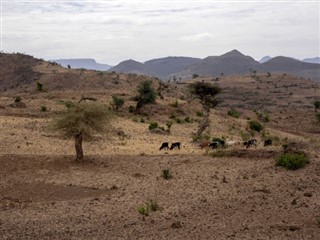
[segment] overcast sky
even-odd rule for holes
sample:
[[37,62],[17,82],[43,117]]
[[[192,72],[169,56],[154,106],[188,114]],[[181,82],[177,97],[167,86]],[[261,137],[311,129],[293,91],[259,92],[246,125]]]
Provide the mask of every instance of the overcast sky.
[[282,55],[294,57],[299,59],[310,57],[320,56],[320,19],[319,15],[320,7],[319,1],[239,1],[153,0],[133,0],[129,1],[113,0],[96,1],[90,0],[36,0],[0,0],[2,5],[1,24],[1,50],[5,52],[21,52],[45,59],[72,58],[95,58],[98,62],[114,65],[126,59],[134,59],[142,62],[156,58],[170,56],[186,56],[203,58],[209,56],[220,55],[231,50],[235,49],[258,60],[265,55],[276,56]]

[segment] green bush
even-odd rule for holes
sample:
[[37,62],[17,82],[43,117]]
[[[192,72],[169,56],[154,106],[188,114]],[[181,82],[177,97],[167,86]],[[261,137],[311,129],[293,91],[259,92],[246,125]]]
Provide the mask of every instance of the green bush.
[[228,111],[228,115],[234,117],[235,118],[239,118],[240,117],[240,113],[234,109],[232,109]]
[[147,201],[147,209],[153,212],[156,211],[161,210],[161,208],[155,200],[150,199],[148,203]]
[[17,103],[22,101],[22,98],[19,96],[17,96],[14,101],[15,102]]
[[38,81],[37,81],[36,85],[36,89],[40,92],[44,91],[43,86],[43,84]]
[[147,208],[143,207],[139,207],[138,210],[139,213],[144,216],[148,216],[149,215],[148,210]]
[[149,130],[151,130],[159,127],[158,123],[156,122],[151,122],[149,125]]
[[135,107],[133,106],[129,106],[128,111],[130,112],[128,113],[133,113],[135,109]]
[[69,109],[73,107],[74,107],[74,103],[70,101],[67,101],[64,103],[67,109]]
[[204,113],[202,112],[198,112],[196,113],[198,117],[204,117]]
[[112,103],[111,103],[113,110],[114,110],[118,111],[124,104],[124,99],[114,95],[113,97],[112,95]]
[[41,111],[42,112],[46,112],[47,111],[47,107],[45,106],[41,106],[40,112]]
[[295,170],[303,167],[310,162],[306,155],[302,154],[288,153],[286,153],[281,155],[276,159],[276,166],[281,166],[286,168],[287,169],[291,170]]
[[251,130],[259,132],[263,129],[263,127],[258,121],[254,120],[249,120],[251,121],[248,121],[249,126]]
[[192,121],[188,115],[187,117],[185,117],[184,121],[188,123],[191,123]]
[[168,180],[172,178],[172,176],[169,169],[163,169],[162,171],[162,175],[161,175],[164,179]]

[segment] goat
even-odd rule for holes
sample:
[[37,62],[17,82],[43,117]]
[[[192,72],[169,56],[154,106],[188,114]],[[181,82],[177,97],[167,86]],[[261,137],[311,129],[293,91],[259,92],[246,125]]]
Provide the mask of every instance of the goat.
[[165,147],[168,151],[169,147],[169,143],[168,142],[164,142],[163,144],[162,142],[161,148],[160,146],[159,150],[165,149]]

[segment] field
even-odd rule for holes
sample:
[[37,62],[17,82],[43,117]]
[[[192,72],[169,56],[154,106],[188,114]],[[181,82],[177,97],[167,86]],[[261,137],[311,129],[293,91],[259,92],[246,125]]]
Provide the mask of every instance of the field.
[[[241,142],[247,137],[257,138],[259,145],[248,150],[241,145],[215,150],[199,149],[200,141],[194,143],[192,136],[202,118],[198,113],[203,110],[197,101],[191,101],[186,91],[186,83],[166,83],[162,92],[164,99],[157,98],[156,104],[145,107],[140,115],[129,112],[129,107],[136,104],[132,99],[139,81],[146,80],[145,76],[67,69],[44,62],[34,64],[31,69],[42,74],[31,81],[12,86],[6,81],[6,89],[2,89],[0,100],[1,151],[0,156],[0,239],[291,239],[318,239],[320,234],[320,127],[316,120],[312,102],[319,97],[319,83],[280,74],[269,77],[235,76],[221,78],[217,81],[206,77],[191,80],[216,82],[224,89],[220,98],[224,100],[210,115],[211,127],[204,133],[210,137],[218,137]],[[57,112],[64,110],[66,101],[77,101],[82,97],[94,97],[109,107],[114,94],[125,98],[125,105],[115,116],[109,134],[98,135],[90,142],[84,142],[85,163],[75,163],[74,140],[63,138],[50,130],[50,124]],[[310,158],[310,164],[301,169],[291,171],[275,165],[275,158],[283,152],[282,144],[295,142]],[[170,134],[158,134],[148,130],[149,123],[154,121],[165,127],[168,120],[173,122]],[[265,129],[263,133],[252,133],[247,126],[248,119],[260,119]],[[182,142],[181,150],[159,150],[161,142]],[[148,216],[141,214],[142,206],[146,209],[151,200],[156,211],[149,211]],[[240,112],[240,118],[234,118],[226,114],[232,107]],[[273,146],[263,147],[263,140],[266,136],[275,140]],[[46,89],[43,93],[35,91],[36,81],[41,81]],[[173,176],[167,180],[161,176],[167,168]],[[21,97],[25,107],[13,103],[17,96]],[[259,118],[268,113],[269,120],[264,122]],[[159,82],[153,78],[155,88],[159,88]],[[0,76],[15,79],[10,73]],[[41,112],[43,105],[47,110]]]

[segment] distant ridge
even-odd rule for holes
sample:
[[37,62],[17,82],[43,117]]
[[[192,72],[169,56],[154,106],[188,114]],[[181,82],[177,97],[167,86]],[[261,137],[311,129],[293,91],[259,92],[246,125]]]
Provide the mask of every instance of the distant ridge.
[[82,68],[92,70],[105,71],[109,70],[112,66],[106,64],[102,64],[98,63],[93,59],[89,58],[82,58],[78,59],[62,59],[50,60],[57,63],[64,67],[68,67],[68,65],[72,68]]
[[301,61],[305,62],[310,63],[320,64],[320,57],[315,57],[313,58],[306,58]]
[[300,77],[309,78],[313,80],[320,80],[320,64],[309,63],[287,57],[280,56],[272,58],[268,56],[263,57],[259,62],[254,59],[250,56],[245,55],[236,49],[219,56],[209,56],[203,59],[186,57],[168,57],[150,60],[143,63],[132,60],[123,61],[108,71],[128,73],[137,73],[157,77],[165,81],[172,79],[190,79],[193,75],[211,76],[215,77],[223,75],[240,75],[251,74],[254,70],[259,73],[276,72],[291,74]]

